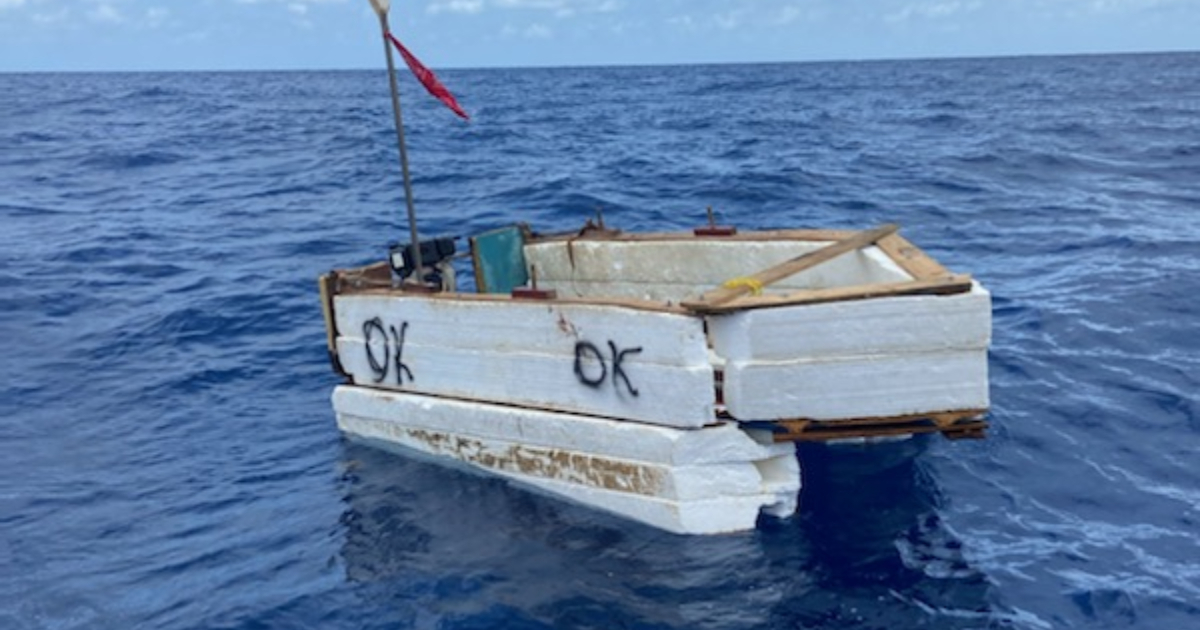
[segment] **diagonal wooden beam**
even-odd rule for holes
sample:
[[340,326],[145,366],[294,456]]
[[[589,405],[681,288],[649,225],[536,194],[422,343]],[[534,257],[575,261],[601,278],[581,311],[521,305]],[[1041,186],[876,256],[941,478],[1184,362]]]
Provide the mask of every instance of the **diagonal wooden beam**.
[[898,234],[894,234],[879,240],[876,246],[881,250],[894,262],[917,280],[932,280],[949,277],[953,274],[922,250]]
[[972,286],[972,277],[966,274],[956,274],[941,279],[875,284],[867,284],[819,289],[807,289],[784,294],[745,296],[735,301],[719,305],[700,304],[689,308],[695,313],[714,314],[759,308],[764,308],[833,302],[886,297],[914,295],[946,295],[969,292]]
[[698,311],[710,311],[753,291],[821,264],[848,252],[870,246],[883,238],[896,232],[900,228],[894,224],[888,224],[871,230],[863,231],[814,251],[806,253],[755,273],[754,275],[729,281],[722,286],[704,293],[696,299],[683,301],[681,306]]

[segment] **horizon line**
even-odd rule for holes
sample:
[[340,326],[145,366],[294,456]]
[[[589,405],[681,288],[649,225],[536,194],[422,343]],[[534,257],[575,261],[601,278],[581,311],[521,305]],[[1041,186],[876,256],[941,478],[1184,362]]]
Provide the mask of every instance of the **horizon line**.
[[[916,55],[912,56],[753,61],[696,61],[607,64],[589,63],[554,65],[436,66],[437,71],[535,70],[603,69],[610,68],[700,67],[709,66],[868,63],[901,62],[937,62],[983,60],[1010,60],[1036,58],[1062,58],[1172,55],[1183,54],[1200,54],[1200,48],[1188,49],[1065,52],[1055,53],[1009,53],[951,56],[932,56]],[[199,73],[328,72],[367,72],[382,69],[375,67],[281,68],[250,68],[171,69],[79,69],[61,70],[39,69],[17,70],[0,70],[0,75],[7,74],[144,74]]]

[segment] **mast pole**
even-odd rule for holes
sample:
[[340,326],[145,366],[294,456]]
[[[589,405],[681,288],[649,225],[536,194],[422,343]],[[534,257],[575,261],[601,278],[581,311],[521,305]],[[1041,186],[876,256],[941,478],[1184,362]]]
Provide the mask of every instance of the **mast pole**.
[[393,55],[389,39],[388,11],[390,6],[390,0],[369,0],[379,19],[386,59],[394,117],[394,124],[396,131],[410,233],[412,257],[414,263],[417,283],[424,285],[424,279],[420,276],[423,265],[415,209],[404,129]]

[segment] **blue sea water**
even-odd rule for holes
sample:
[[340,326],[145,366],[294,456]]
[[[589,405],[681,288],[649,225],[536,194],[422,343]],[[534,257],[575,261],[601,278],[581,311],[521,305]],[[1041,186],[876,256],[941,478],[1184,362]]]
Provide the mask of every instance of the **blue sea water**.
[[806,447],[801,514],[736,536],[679,537],[521,490],[499,481],[348,443],[336,431],[328,396],[337,381],[328,366],[314,279],[320,272],[379,259],[389,241],[404,238],[403,203],[383,72],[0,74],[0,628],[410,628],[1143,628],[1187,630],[1200,627],[1200,317],[1200,54],[720,66],[446,71],[441,75],[475,119],[464,125],[403,77],[418,209],[424,234],[460,235],[522,219],[546,230],[576,228],[601,205],[608,223],[627,229],[688,229],[703,222],[706,205],[742,229],[798,226],[863,228],[890,221],[952,269],[971,272],[993,291],[992,429],[986,441],[927,439],[869,449]]

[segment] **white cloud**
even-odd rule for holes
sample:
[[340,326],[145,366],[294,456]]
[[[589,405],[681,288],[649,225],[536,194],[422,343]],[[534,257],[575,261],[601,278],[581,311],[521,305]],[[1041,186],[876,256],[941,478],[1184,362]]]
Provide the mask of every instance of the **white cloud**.
[[886,15],[885,20],[893,22],[901,22],[916,19],[922,20],[947,18],[957,15],[972,12],[979,9],[983,4],[981,0],[933,0],[910,3],[893,12]]
[[69,11],[65,8],[61,8],[53,13],[37,13],[33,14],[32,19],[35,23],[43,25],[49,25],[58,24],[66,21],[69,16]]
[[502,8],[533,9],[541,9],[560,10],[567,7],[571,4],[570,0],[494,0],[495,5]]
[[775,20],[777,24],[784,25],[789,24],[797,20],[803,16],[803,12],[799,7],[793,6],[785,6],[779,12]]
[[144,25],[150,28],[157,28],[165,23],[170,18],[170,10],[160,7],[148,7],[143,15],[143,21]]
[[242,4],[265,4],[270,3],[281,4],[285,4],[289,11],[295,12],[293,7],[303,7],[306,11],[308,5],[329,4],[339,4],[348,2],[350,0],[233,0],[237,3]]
[[428,14],[450,13],[474,15],[482,12],[486,9],[543,11],[552,13],[558,17],[570,17],[579,13],[608,13],[617,11],[623,7],[622,0],[431,0],[425,9]]
[[613,12],[621,8],[622,4],[616,0],[491,0],[496,7],[507,9],[521,9],[546,10],[561,14]]
[[553,37],[554,33],[552,29],[540,23],[534,23],[522,27],[518,27],[511,24],[505,24],[501,31],[501,35],[505,37],[520,37],[528,39],[548,39]]
[[1122,12],[1130,10],[1136,11],[1181,5],[1190,0],[1090,0],[1087,4],[1088,8],[1095,12],[1104,13]]
[[674,26],[690,32],[696,30],[696,21],[689,15],[679,15],[667,18],[667,23]]
[[712,19],[716,26],[722,30],[735,30],[742,24],[743,10],[734,10],[726,13],[720,13],[713,16]]
[[98,22],[116,24],[124,22],[125,18],[121,13],[114,5],[106,3],[100,3],[86,15],[92,20]]
[[525,29],[524,36],[528,38],[533,38],[544,39],[549,38],[553,35],[553,31],[550,28],[538,23],[535,23],[530,25]]
[[435,0],[425,8],[427,13],[434,14],[443,13],[476,14],[482,11],[484,7],[484,0]]

